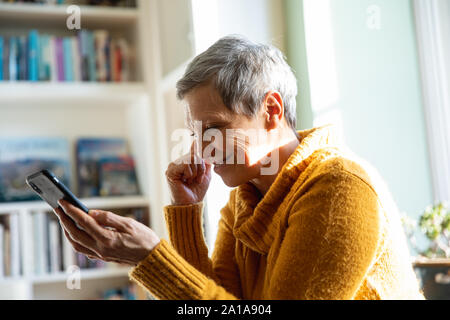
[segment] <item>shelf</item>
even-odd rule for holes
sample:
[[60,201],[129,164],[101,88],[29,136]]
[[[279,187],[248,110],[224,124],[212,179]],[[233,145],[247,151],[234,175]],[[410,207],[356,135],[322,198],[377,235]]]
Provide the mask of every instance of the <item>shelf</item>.
[[413,262],[413,266],[416,267],[449,267],[450,269],[450,258],[436,258],[432,259],[428,258],[416,258]]
[[[116,277],[123,277],[127,276],[130,269],[129,267],[114,267],[110,268],[101,269],[83,270],[83,268],[80,272],[80,277],[81,281],[88,280],[109,278]],[[60,282],[65,282],[69,276],[65,272],[60,272],[55,274],[49,274],[37,276],[31,276],[30,281],[34,284],[42,284]]]
[[[114,267],[98,269],[81,269],[80,273],[80,277],[81,281],[118,277],[127,277],[130,267],[118,266],[120,267]],[[37,276],[35,275],[28,277],[16,277],[12,278],[10,277],[0,278],[0,286],[3,284],[12,284],[16,283],[20,281],[28,281],[34,284],[42,284],[59,282],[63,282],[67,280],[68,275],[64,272],[60,272],[52,274],[46,274]]]
[[73,82],[0,82],[0,108],[6,104],[19,104],[30,103],[69,102],[79,102],[106,103],[111,102],[113,103],[137,101],[146,95],[145,85],[140,82],[116,83]]
[[[18,4],[0,3],[0,18],[1,24],[6,24],[12,22],[20,24],[39,21],[41,27],[43,24],[52,25],[58,25],[65,26],[66,19],[70,16],[67,12],[68,5],[53,5],[31,4]],[[138,20],[139,12],[137,8],[102,7],[97,6],[79,6],[81,10],[81,28],[85,24],[89,26],[96,25],[102,25],[106,27],[111,26],[113,27],[124,26],[135,23]]]
[[[86,205],[88,208],[97,209],[116,209],[120,208],[141,207],[147,207],[149,204],[149,199],[144,196],[124,196],[122,197],[108,197],[88,198],[80,199],[82,203]],[[27,201],[25,202],[20,202],[0,203],[0,214],[15,212],[23,210],[51,210],[48,204],[42,201]]]

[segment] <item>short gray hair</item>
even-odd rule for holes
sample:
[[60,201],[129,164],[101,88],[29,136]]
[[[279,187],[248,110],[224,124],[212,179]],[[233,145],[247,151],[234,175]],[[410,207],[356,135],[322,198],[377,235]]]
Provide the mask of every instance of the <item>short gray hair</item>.
[[205,51],[194,58],[187,68],[184,75],[177,83],[177,96],[181,101],[188,92],[197,87],[212,82],[218,91],[226,107],[236,113],[254,117],[259,110],[267,93],[271,90],[279,91],[284,103],[284,115],[289,126],[296,131],[296,108],[297,82],[292,70],[287,63],[281,51],[273,46],[261,44],[256,44],[240,36],[233,35],[222,38]]

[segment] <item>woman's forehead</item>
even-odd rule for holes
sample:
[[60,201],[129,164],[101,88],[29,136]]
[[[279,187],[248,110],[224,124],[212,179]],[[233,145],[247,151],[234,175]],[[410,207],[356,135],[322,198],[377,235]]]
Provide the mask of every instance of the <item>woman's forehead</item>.
[[185,116],[187,121],[219,121],[229,119],[233,114],[224,104],[220,96],[215,88],[209,85],[205,85],[196,88],[187,94],[184,100]]

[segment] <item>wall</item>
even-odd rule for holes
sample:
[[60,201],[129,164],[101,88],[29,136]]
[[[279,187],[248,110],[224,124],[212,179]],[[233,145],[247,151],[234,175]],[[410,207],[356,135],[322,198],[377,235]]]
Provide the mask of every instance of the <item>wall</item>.
[[288,35],[288,56],[300,79],[304,80],[299,89],[305,95],[298,98],[300,120],[305,112],[306,120],[300,121],[300,128],[331,121],[341,127],[344,138],[349,147],[376,167],[387,182],[400,209],[413,217],[418,217],[426,206],[432,202],[432,190],[422,102],[412,3],[408,0],[303,0],[286,0]]

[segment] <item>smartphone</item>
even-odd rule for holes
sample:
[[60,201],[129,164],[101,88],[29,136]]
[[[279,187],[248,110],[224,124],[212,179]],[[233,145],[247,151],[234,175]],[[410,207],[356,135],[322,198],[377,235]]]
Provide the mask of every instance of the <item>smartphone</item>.
[[63,199],[70,203],[88,214],[89,210],[86,206],[82,204],[80,200],[76,198],[70,190],[62,183],[58,179],[53,173],[48,170],[43,170],[27,177],[26,180],[27,185],[33,189],[36,193],[54,209],[59,208],[58,201]]

